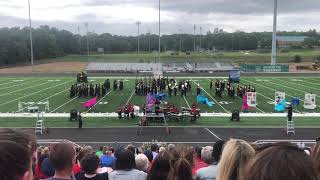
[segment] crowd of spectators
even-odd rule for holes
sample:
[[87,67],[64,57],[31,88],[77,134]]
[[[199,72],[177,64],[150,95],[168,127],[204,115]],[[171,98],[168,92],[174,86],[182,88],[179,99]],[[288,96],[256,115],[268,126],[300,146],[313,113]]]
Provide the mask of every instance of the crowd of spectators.
[[171,144],[167,145],[162,145],[152,144],[151,147],[143,146],[137,147],[133,145],[115,147],[107,146],[102,146],[97,152],[91,146],[77,147],[69,142],[63,142],[51,145],[47,147],[37,147],[36,138],[30,133],[19,130],[5,129],[0,129],[0,174],[1,180],[36,180],[40,179],[59,180],[171,180],[272,180],[320,180],[320,146],[319,142],[309,149],[302,149],[295,145],[288,142],[282,142],[264,145],[258,145],[249,143],[243,140],[238,139],[220,140],[210,146],[202,147],[195,147]]

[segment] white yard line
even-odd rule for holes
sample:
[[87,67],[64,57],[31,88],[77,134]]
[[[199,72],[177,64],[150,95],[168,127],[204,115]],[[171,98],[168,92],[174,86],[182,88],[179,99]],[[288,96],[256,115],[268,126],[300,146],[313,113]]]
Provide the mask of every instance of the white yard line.
[[223,140],[219,137],[214,133],[207,128],[204,128],[204,129],[214,136],[216,138],[220,140]]
[[189,105],[188,101],[187,101],[185,96],[183,96],[184,99],[189,109],[191,109],[190,105]]
[[[280,84],[279,84],[278,84],[270,81],[266,83],[269,83],[277,85],[284,87],[288,89],[293,89],[291,90],[297,91],[308,94],[309,93],[311,92],[308,92],[304,91],[294,88],[290,87]],[[302,86],[304,85],[299,84],[299,87],[301,85]]]
[[131,95],[128,100],[127,99],[126,105],[129,103],[135,92],[135,91],[134,89]]
[[312,87],[305,85],[304,85],[299,82],[289,82],[279,79],[278,80],[283,82],[288,83],[294,84],[298,86],[302,86],[308,88],[313,89],[318,91],[320,89]]
[[[259,84],[248,80],[241,79],[243,80],[253,84],[255,84],[259,86],[264,87],[271,90],[275,92],[276,92],[280,91],[275,89]],[[291,96],[291,95],[286,93],[286,95],[290,96],[288,97],[292,97],[296,98],[297,97]],[[300,99],[300,100],[304,102],[304,100]]]
[[[263,113],[267,113],[266,112],[262,110],[256,106],[257,107],[253,107],[255,108],[261,112]],[[210,79],[206,79],[210,82],[212,81]],[[241,100],[242,100],[238,95],[237,97]]]
[[[230,113],[227,109],[226,109],[216,100],[203,88],[201,86],[201,88],[211,99],[215,101],[215,103],[221,107],[225,112]],[[193,80],[191,81],[195,82],[193,83],[197,85],[197,83]]]
[[88,110],[85,112],[87,113],[100,102],[108,95],[114,90],[112,90],[109,92],[98,101],[95,103],[97,104],[95,104]]
[[13,83],[17,83],[13,81],[9,82],[1,84],[0,85],[0,86],[9,84]]
[[3,96],[9,95],[17,92],[32,88],[46,84],[51,83],[53,82],[46,82],[44,83],[38,84],[33,86],[29,86],[25,88],[17,90],[18,91],[13,91],[8,93],[2,94],[1,93],[0,97]]
[[[248,80],[244,80],[243,78],[243,80],[248,82],[251,83],[256,84],[263,87],[270,89],[273,91],[277,92],[277,90],[264,86],[253,82]],[[261,93],[257,93],[264,97],[272,101],[273,101],[275,100],[266,96]],[[294,109],[294,111],[299,112],[297,113],[302,113],[299,111]],[[288,94],[290,97],[294,97],[292,96],[291,96]],[[304,102],[304,101],[300,99],[300,100]]]
[[21,99],[32,95],[35,94],[40,93],[38,92],[42,92],[48,89],[55,88],[53,87],[61,86],[61,85],[69,83],[73,81],[72,79],[71,81],[70,81],[63,83],[53,86],[43,89],[39,91],[34,92],[29,94],[15,99],[7,102],[5,103],[0,104],[0,106],[2,106],[10,103]]
[[49,112],[52,113],[57,110],[69,103],[73,101],[79,97],[74,97],[74,98],[66,102],[58,107],[51,111]]
[[[17,84],[13,86],[10,86],[5,88],[1,88],[0,90],[2,90],[14,87],[21,86],[32,82],[26,82],[22,83],[16,82]],[[38,79],[40,80],[31,81],[34,83],[40,81],[42,81],[42,79]]]

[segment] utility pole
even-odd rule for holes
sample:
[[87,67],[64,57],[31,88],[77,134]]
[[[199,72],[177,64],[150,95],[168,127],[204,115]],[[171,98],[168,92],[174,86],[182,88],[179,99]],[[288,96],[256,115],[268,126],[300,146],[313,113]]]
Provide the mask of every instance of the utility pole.
[[149,54],[151,51],[151,33],[149,28],[148,33],[148,39],[149,43],[148,41],[149,47]]
[[79,54],[81,57],[81,40],[80,27],[78,26],[79,40]]
[[271,61],[271,65],[275,65],[276,64],[277,54],[277,43],[276,45],[277,41],[277,33],[276,35],[277,31],[277,0],[274,0],[274,13],[273,24],[273,28],[272,45],[272,50]]
[[202,27],[200,27],[200,52],[202,48]]
[[141,22],[139,21],[136,22],[138,29],[138,35],[137,39],[138,47],[138,54],[140,54],[140,28]]
[[182,34],[182,29],[179,29],[179,36],[180,40],[179,45],[179,50],[181,54],[182,51],[182,36],[181,38]]
[[159,0],[159,48],[158,46],[159,50],[158,54],[159,52],[158,57],[159,55],[158,59],[160,63],[161,49],[161,2],[160,1],[162,0]]
[[196,50],[196,25],[194,23],[194,53]]
[[30,0],[28,0],[29,16],[29,28],[30,44],[30,51],[31,59],[32,73],[34,72],[34,61],[33,46],[33,42],[32,31],[31,16]]
[[87,55],[89,59],[89,54],[90,56],[89,51],[89,36],[88,38],[89,34],[88,27],[88,23],[85,23],[87,34],[86,36],[87,40]]

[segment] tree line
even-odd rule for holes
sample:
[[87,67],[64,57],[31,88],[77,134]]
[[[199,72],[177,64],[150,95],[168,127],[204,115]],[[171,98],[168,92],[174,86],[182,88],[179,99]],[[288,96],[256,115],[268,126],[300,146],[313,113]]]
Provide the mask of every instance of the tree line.
[[[38,28],[32,29],[33,39],[34,59],[38,60],[63,56],[69,54],[87,54],[87,40],[89,45],[89,52],[96,53],[98,48],[103,48],[105,53],[118,53],[137,52],[138,48],[138,36],[126,36],[112,35],[108,33],[99,34],[93,33],[89,33],[85,35],[74,34],[68,31],[55,28],[45,25]],[[216,50],[229,51],[267,49],[271,49],[272,39],[272,32],[258,32],[248,33],[239,31],[232,33],[225,32],[221,29],[217,31],[211,32],[210,31],[203,35],[181,34],[161,35],[161,51],[180,51],[208,50]],[[30,59],[30,49],[29,28],[23,28],[16,27],[12,28],[0,28],[0,65],[5,65],[21,63],[29,63]],[[143,34],[139,36],[140,46],[140,51],[149,52],[158,51],[158,35],[152,34]],[[305,46],[320,46],[320,34],[315,30],[310,30],[306,32],[279,32],[278,35],[289,35],[308,36],[304,43]]]

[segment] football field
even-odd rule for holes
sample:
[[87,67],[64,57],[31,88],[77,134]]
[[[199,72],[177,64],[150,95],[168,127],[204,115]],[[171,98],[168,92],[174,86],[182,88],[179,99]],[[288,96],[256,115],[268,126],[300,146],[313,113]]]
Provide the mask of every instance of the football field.
[[[76,82],[75,78],[68,76],[61,76],[29,77],[18,76],[16,77],[0,77],[0,114],[18,114],[18,103],[22,104],[21,108],[26,112],[28,107],[37,106],[44,112],[46,102],[49,102],[49,110],[47,113],[57,114],[64,113],[69,113],[71,109],[77,109],[85,114],[98,113],[111,113],[116,112],[118,107],[130,103],[141,107],[145,102],[145,97],[135,95],[134,90],[134,84],[136,77],[89,77],[88,82],[94,84],[102,83],[109,78],[111,82],[115,79],[124,80],[124,90],[109,91],[105,96],[99,98],[95,106],[89,109],[84,109],[81,104],[91,98],[69,98],[70,86]],[[256,88],[257,94],[257,107],[251,108],[248,114],[252,113],[267,114],[274,113],[274,104],[275,92],[285,92],[287,102],[291,102],[291,98],[295,97],[300,99],[300,105],[294,107],[294,113],[300,114],[299,118],[302,119],[305,113],[310,114],[305,119],[312,118],[312,120],[317,121],[318,115],[310,116],[311,113],[320,113],[320,101],[316,101],[317,108],[314,110],[307,110],[303,107],[305,93],[311,93],[316,94],[318,99],[320,92],[320,77],[242,77],[240,85],[250,85]],[[179,94],[165,100],[179,108],[183,107],[188,108],[194,103],[196,103],[196,85],[199,84],[202,88],[202,94],[215,104],[211,107],[198,103],[198,107],[203,114],[208,113],[230,113],[235,110],[239,110],[243,101],[238,96],[234,99],[228,97],[226,91],[222,98],[215,97],[215,92],[208,87],[211,79],[215,80],[218,79],[222,80],[228,78],[220,77],[178,77],[179,79],[190,80],[193,82],[191,92],[187,93],[187,97],[183,98]],[[204,121],[199,125],[206,125],[206,122],[214,121],[214,118],[204,117]],[[311,127],[314,124],[304,124]],[[0,118],[5,121],[7,118]],[[260,119],[256,116],[255,120]]]

